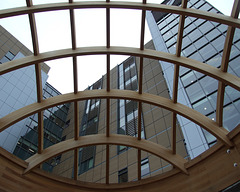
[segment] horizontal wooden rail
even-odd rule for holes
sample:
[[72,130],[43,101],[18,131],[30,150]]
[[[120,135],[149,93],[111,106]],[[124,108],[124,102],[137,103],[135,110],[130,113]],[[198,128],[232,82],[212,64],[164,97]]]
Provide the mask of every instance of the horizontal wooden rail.
[[103,90],[84,90],[86,91],[81,91],[76,94],[72,93],[61,95],[46,99],[40,103],[35,103],[22,108],[11,113],[0,119],[0,132],[4,130],[8,127],[21,120],[31,115],[43,110],[62,104],[76,101],[92,99],[104,99],[108,98],[113,99],[121,99],[134,100],[164,108],[171,111],[176,113],[192,121],[202,127],[223,142],[228,146],[234,146],[227,136],[228,131],[222,127],[219,127],[216,122],[213,121],[199,112],[186,106],[179,103],[173,103],[172,100],[159,96],[146,93],[138,94],[140,93],[128,90],[113,90],[109,91]]
[[157,11],[166,12],[170,13],[177,14],[199,18],[224,24],[235,27],[240,28],[240,19],[235,19],[231,17],[220,14],[213,13],[204,11],[188,8],[184,8],[176,6],[172,6],[161,4],[155,4],[149,3],[145,4],[138,2],[120,2],[116,1],[112,2],[100,1],[83,1],[85,2],[63,3],[45,4],[39,5],[35,5],[31,7],[21,7],[8,9],[0,10],[0,18],[4,18],[8,17],[21,15],[25,14],[42,12],[49,11],[63,10],[72,9],[95,8],[112,8],[135,9],[142,10]]
[[224,72],[217,68],[201,62],[191,59],[183,57],[177,57],[176,55],[147,49],[141,50],[137,48],[121,47],[115,47],[107,48],[104,46],[97,47],[87,47],[77,48],[76,50],[68,49],[58,50],[39,54],[38,56],[29,56],[16,60],[11,61],[0,65],[0,75],[17,69],[38,63],[56,59],[61,59],[61,58],[78,56],[89,55],[100,55],[105,54],[124,55],[128,55],[147,58],[152,59],[160,60],[168,62],[192,69],[205,74],[222,82],[240,91],[240,78],[231,74]]
[[106,144],[117,145],[122,145],[137,148],[146,151],[155,155],[162,158],[181,170],[183,172],[187,174],[187,170],[185,169],[184,164],[188,161],[181,156],[176,154],[172,154],[171,150],[168,149],[158,144],[145,140],[139,140],[134,137],[123,135],[112,134],[108,137],[104,134],[98,134],[96,135],[80,136],[78,140],[72,139],[67,140],[54,145],[44,150],[40,156],[40,154],[36,154],[26,160],[29,164],[27,169],[23,173],[27,173],[42,163],[51,158],[62,153],[78,148],[95,145],[102,145]]

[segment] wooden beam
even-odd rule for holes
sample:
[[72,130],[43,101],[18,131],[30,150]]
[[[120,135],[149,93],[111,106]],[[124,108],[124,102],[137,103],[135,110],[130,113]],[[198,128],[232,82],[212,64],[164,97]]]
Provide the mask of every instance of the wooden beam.
[[139,76],[138,86],[138,90],[139,94],[142,94],[142,90],[143,78],[143,57],[140,57],[140,62],[139,71],[138,78]]
[[109,137],[110,133],[110,100],[108,97],[106,100],[106,105],[107,103],[106,108],[106,136]]
[[[182,45],[182,41],[184,26],[185,19],[185,15],[183,14],[184,15],[180,15],[179,23],[178,28],[178,35],[177,39],[176,54],[179,58],[181,54]],[[182,0],[182,5],[180,6],[184,9],[186,9],[187,5],[187,0]]]
[[177,103],[177,99],[178,87],[179,73],[179,65],[175,64],[174,67],[174,72],[173,87],[173,96],[172,94],[173,102],[176,103]]
[[176,154],[174,156],[170,150],[158,144],[151,142],[147,140],[139,140],[134,137],[124,135],[114,134],[110,135],[110,137],[106,137],[105,134],[98,134],[95,135],[80,136],[78,140],[70,139],[56,144],[45,149],[42,154],[36,154],[26,160],[29,163],[28,168],[24,171],[25,175],[27,173],[42,163],[51,158],[55,156],[74,149],[87,146],[100,145],[105,145],[103,144],[112,145],[122,145],[132,147],[143,150],[164,159],[165,160],[173,165],[187,175],[187,171],[184,165],[187,161],[184,158]]
[[42,85],[42,81],[41,68],[41,63],[37,63],[36,65],[35,63],[35,69],[36,81],[37,97],[37,102],[38,102],[40,103],[43,99]]
[[[140,50],[144,50],[144,42],[145,28],[145,24],[146,10],[142,10],[141,26],[140,43]],[[138,91],[139,94],[142,94],[142,90],[143,76],[143,57],[140,57],[140,63],[139,74]],[[142,117],[141,119],[142,107],[142,103],[140,102],[138,102],[138,140],[141,140],[141,125]],[[141,151],[142,150],[138,149],[138,156],[137,160],[138,164],[137,163],[138,167],[137,169],[138,175],[138,180],[141,180]],[[146,4],[146,0],[143,0],[143,4]]]
[[[32,39],[33,49],[34,54],[36,57],[39,53],[39,47],[37,33],[35,16],[33,13],[29,13],[28,15],[29,17],[29,21]],[[41,154],[43,150],[43,144],[44,130],[43,115],[43,111],[39,111],[41,112],[38,112],[38,154]],[[35,66],[36,83],[37,93],[37,102],[40,103],[41,103],[43,94],[42,91],[42,82],[41,69],[41,65],[40,63],[36,63]],[[28,7],[34,6],[33,5],[32,0],[26,0],[27,6]]]
[[137,155],[138,159],[137,162],[138,162],[137,166],[138,172],[138,181],[142,180],[141,179],[141,151],[142,150],[138,149],[138,154]]
[[177,6],[172,6],[161,4],[155,4],[149,3],[145,4],[138,2],[122,2],[118,1],[114,2],[114,1],[110,2],[100,1],[79,1],[81,2],[67,3],[57,3],[49,4],[35,5],[29,8],[25,7],[21,7],[8,9],[0,10],[0,18],[4,18],[14,16],[27,14],[32,13],[36,13],[48,11],[64,10],[71,9],[75,9],[98,8],[120,8],[144,10],[164,12],[189,16],[216,22],[240,28],[240,19],[234,19],[231,17],[225,15],[208,12],[199,10],[198,9],[184,8]]
[[[70,21],[71,35],[72,49],[75,50],[76,48],[76,35],[75,22],[74,9],[69,9],[70,17]],[[77,93],[78,91],[78,78],[77,61],[77,57],[75,56],[73,56],[73,75],[74,89],[74,93]],[[73,0],[69,0],[70,5],[72,2],[73,4]]]
[[142,114],[142,102],[138,102],[138,140],[141,140],[141,128]]
[[74,150],[74,180],[77,180],[78,178],[78,164],[79,154],[79,150],[80,149],[76,148]]
[[[229,63],[229,59],[230,57],[233,39],[235,31],[235,27],[229,26],[228,27],[227,34],[225,40],[222,59],[221,65],[221,69],[223,72],[227,72],[228,67]],[[216,110],[216,121],[221,127],[223,124],[223,107],[224,99],[225,85],[223,82],[219,82],[218,89],[217,99]],[[240,2],[239,0],[235,0],[233,6],[232,10],[231,17],[236,18],[238,18],[239,13],[240,9]]]
[[[34,13],[28,13],[29,18],[30,28],[32,39],[33,47],[33,51],[35,56],[39,54],[39,46],[37,34],[36,22]],[[26,0],[27,6],[27,8],[29,8],[33,6],[32,0]]]
[[217,95],[216,110],[216,120],[217,124],[221,127],[223,126],[223,105],[224,101],[225,85],[223,83],[219,82],[218,83],[218,90]]
[[[141,26],[140,43],[140,50],[143,50],[144,48],[144,42],[145,28],[145,24],[146,10],[142,10]],[[143,4],[146,5],[146,0],[143,0]]]
[[[74,139],[77,140],[78,140],[79,134],[79,106],[77,101],[74,101]],[[76,34],[75,23],[74,10],[72,9],[70,9],[70,19],[71,33],[72,45],[72,49],[75,50],[76,48]],[[75,95],[78,91],[78,77],[77,62],[77,58],[75,55],[73,58],[73,74],[74,90]],[[79,150],[80,149],[76,148],[74,150],[74,180],[77,180],[78,178],[78,174],[79,154]],[[73,0],[69,0],[69,3],[73,3]]]
[[106,83],[107,83],[106,87],[107,91],[110,91],[110,54],[105,55],[107,56],[107,79]]
[[79,136],[79,108],[78,101],[74,101],[74,139],[77,140]]
[[[37,32],[35,16],[33,13],[29,13],[28,15],[29,17],[29,21],[31,34],[32,38],[33,50],[34,55],[37,56],[39,53],[39,45],[38,41]],[[40,63],[36,63],[35,66],[36,81],[37,95],[37,101],[40,102],[42,101],[42,84],[41,69],[41,65]],[[33,6],[32,0],[26,0],[27,6],[28,8]]]
[[39,111],[41,112],[38,112],[38,154],[41,154],[43,150],[43,144],[44,130],[43,115],[43,111]]
[[168,53],[161,52],[153,50],[145,49],[146,50],[141,50],[137,48],[121,47],[115,47],[107,48],[103,46],[98,47],[89,47],[77,48],[76,50],[68,49],[58,50],[45,53],[42,53],[37,56],[29,56],[16,60],[11,61],[0,65],[0,75],[4,74],[11,71],[24,67],[37,63],[68,57],[87,55],[113,54],[118,55],[129,55],[138,57],[142,57],[164,61],[179,65],[199,72],[209,76],[223,82],[228,85],[240,91],[240,78],[237,77],[228,73],[223,72],[215,67],[209,65],[189,58],[179,57],[175,55]]
[[[106,8],[106,47],[109,48],[110,48],[110,8]],[[105,55],[107,56],[107,84],[106,88],[107,86],[107,91],[110,91],[110,54]],[[111,0],[106,0],[107,3],[111,2],[109,1]]]
[[[171,133],[172,131],[171,138],[171,145],[173,154],[176,154],[176,127],[177,119],[176,121],[177,115],[175,112],[172,112],[172,126]],[[174,73],[173,90],[173,102],[176,103],[177,103],[178,88],[179,72],[179,65],[175,64],[174,69]]]
[[[110,48],[110,8],[106,8],[106,47],[109,48]],[[106,0],[106,3],[109,4],[110,2],[110,0]]]
[[[181,56],[182,44],[183,33],[184,29],[185,15],[180,15],[179,23],[178,28],[178,33],[176,49],[176,56],[179,57]],[[179,65],[175,64],[174,67],[174,72],[173,89],[173,96],[172,94],[173,102],[176,103],[177,103],[178,91],[179,71]],[[175,112],[173,112],[172,115],[172,131],[171,138],[172,136],[171,142],[172,140],[172,146],[171,144],[173,154],[177,153],[176,152],[176,118],[177,116]],[[182,4],[181,7],[185,9],[187,6],[187,0],[182,0]]]
[[173,103],[172,100],[156,95],[145,93],[140,94],[134,91],[126,90],[111,90],[109,93],[105,90],[86,90],[84,91],[80,91],[76,94],[72,93],[57,96],[47,99],[40,103],[34,103],[13,112],[7,115],[0,119],[0,132],[4,130],[8,127],[21,120],[33,114],[48,108],[56,106],[62,104],[71,102],[92,99],[122,99],[133,100],[142,102],[160,107],[176,113],[192,121],[202,127],[206,130],[212,134],[228,146],[234,146],[227,136],[228,131],[222,127],[220,127],[214,122],[210,119],[199,112],[195,111],[195,110],[188,107],[179,103]]
[[106,145],[106,174],[105,179],[106,177],[106,182],[104,183],[109,184],[109,170],[110,166],[109,151],[109,145]]
[[73,76],[74,90],[75,95],[78,91],[78,72],[77,61],[77,57],[75,56],[71,57],[73,58]]
[[[76,36],[75,21],[74,10],[72,7],[70,10],[69,8],[70,16],[70,21],[71,33],[72,45],[72,49],[76,49]],[[69,0],[69,3],[73,3],[73,1],[71,0]]]
[[[230,154],[226,153],[226,148],[220,143],[218,143],[196,158],[187,163],[186,167],[190,174],[188,175],[183,174],[179,170],[175,168],[163,174],[137,181],[117,184],[117,183],[107,185],[100,183],[77,181],[52,174],[46,172],[37,168],[28,174],[23,176],[20,173],[27,167],[27,163],[6,151],[6,150],[0,148],[1,160],[1,164],[0,175],[2,175],[0,183],[1,189],[5,191],[19,191],[19,187],[23,191],[39,191],[40,189],[45,192],[60,191],[76,192],[77,191],[81,192],[86,191],[112,191],[116,192],[125,191],[133,191],[137,192],[145,190],[145,192],[162,191],[175,192],[180,190],[185,192],[188,191],[220,191],[239,180],[239,168],[233,166],[233,163],[240,159],[239,154],[239,146],[236,146],[236,149],[231,149]],[[240,136],[238,130],[238,134],[234,136],[234,140],[238,143]],[[191,180],[191,186],[188,185]],[[230,133],[236,132],[234,131]]]

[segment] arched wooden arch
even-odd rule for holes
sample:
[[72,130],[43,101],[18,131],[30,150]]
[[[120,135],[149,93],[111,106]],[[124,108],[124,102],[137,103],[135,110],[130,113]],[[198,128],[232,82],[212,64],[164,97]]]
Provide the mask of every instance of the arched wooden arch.
[[[93,185],[94,189],[104,190],[113,189],[121,189],[121,187],[115,187],[109,184],[109,144],[123,144],[138,148],[138,179],[141,180],[141,171],[140,167],[141,157],[141,150],[145,150],[165,159],[185,173],[189,171],[189,175],[179,175],[179,170],[174,169],[169,180],[172,186],[169,186],[174,192],[174,183],[176,183],[177,189],[181,189],[181,182],[185,183],[189,178],[196,182],[199,175],[195,173],[200,169],[205,169],[205,174],[210,174],[204,165],[211,166],[211,161],[209,161],[209,157],[232,163],[233,158],[229,158],[224,152],[228,147],[235,147],[234,157],[239,157],[239,128],[229,133],[223,127],[223,106],[225,85],[228,85],[240,91],[240,82],[239,78],[227,73],[229,59],[235,28],[240,28],[240,21],[238,17],[240,6],[240,0],[235,0],[232,11],[231,16],[226,16],[218,14],[210,13],[194,9],[187,8],[187,0],[182,0],[182,6],[173,6],[158,4],[149,4],[144,0],[140,3],[134,2],[110,2],[110,0],[98,2],[76,2],[69,0],[68,3],[61,3],[37,5],[33,5],[32,0],[26,0],[27,6],[3,10],[0,10],[0,18],[15,16],[26,14],[29,16],[29,23],[32,37],[33,49],[33,55],[0,65],[0,75],[24,67],[35,64],[37,95],[37,103],[24,107],[0,119],[0,132],[11,125],[32,114],[38,113],[39,140],[38,150],[38,154],[28,159],[28,166],[25,161],[20,163],[13,157],[11,161],[11,155],[1,151],[3,159],[3,168],[0,169],[4,179],[14,177],[17,181],[25,183],[23,186],[30,186],[34,189],[41,184],[50,178],[48,184],[60,190],[61,182],[44,174],[40,174],[38,169],[32,169],[45,160],[65,151],[74,149],[74,179],[77,180],[78,153],[76,149],[81,146],[85,146],[95,144],[106,144],[106,185]],[[110,99],[131,99],[139,102],[139,115],[141,112],[141,102],[152,104],[173,111],[172,130],[172,138],[173,143],[171,151],[141,139],[141,135],[139,133],[137,138],[130,138],[126,136],[111,135],[109,122],[110,114]],[[107,99],[106,118],[106,135],[97,135],[84,137],[79,138],[79,123],[76,117],[74,121],[74,139],[58,144],[47,149],[43,150],[43,110],[63,103],[70,102],[74,102],[74,116],[77,117],[78,113],[78,101],[95,98]],[[182,57],[181,52],[182,40],[184,28],[185,16],[189,16],[208,20],[228,25],[220,70],[203,63]],[[216,122],[209,119],[200,113],[177,102],[177,96],[179,73],[179,66],[183,66],[198,71],[214,78],[219,81],[216,115]],[[57,10],[69,10],[70,18],[72,49],[61,50],[44,53],[39,53],[39,48],[36,23],[35,18],[35,13]],[[176,153],[176,115],[179,114],[198,124],[218,138],[221,142],[217,144],[215,148],[207,152],[203,156],[199,157],[204,159],[192,161],[187,166],[184,159],[179,157]],[[158,11],[180,14],[179,25],[178,38],[176,46],[176,55],[150,50],[144,49],[145,18],[147,10]],[[42,96],[41,67],[40,62],[67,57],[72,57],[73,61],[74,93],[67,94],[44,100]],[[76,39],[74,9],[106,8],[106,47],[90,47],[88,48],[76,47]],[[140,36],[140,48],[112,47],[110,40],[110,8],[137,9],[142,11],[141,29]],[[149,94],[142,92],[143,64],[143,57],[165,61],[172,63],[175,67],[173,86],[173,96],[172,100]],[[123,90],[110,90],[110,54],[132,55],[140,57],[140,71],[138,92]],[[78,91],[77,62],[76,56],[87,55],[95,55],[102,54],[106,55],[107,61],[107,77],[106,90]],[[160,181],[159,178],[148,182],[140,181],[136,184],[123,184],[124,188],[129,191],[138,185],[144,185],[152,188],[155,192],[159,189],[153,184]],[[84,187],[77,184],[77,181],[66,181],[63,186],[68,187],[73,191],[84,191]],[[222,165],[220,161],[212,166],[214,171],[219,172],[214,176],[226,175],[227,171],[219,171]],[[6,189],[14,187],[10,179],[6,181],[8,185],[0,181],[2,187]],[[226,166],[232,171],[231,176],[240,176],[231,166]],[[4,178],[4,170],[12,170]],[[86,141],[86,138],[96,139],[93,141]],[[215,186],[217,182],[213,179],[210,179]],[[140,123],[138,123],[138,134],[140,131]],[[167,186],[162,180],[161,186]],[[24,171],[30,174],[21,175]],[[14,170],[13,166],[18,174],[13,174]],[[29,180],[35,181],[34,186]],[[10,159],[10,163],[5,159]],[[203,177],[203,181],[208,180]],[[81,187],[76,190],[76,186]],[[236,136],[237,141],[232,135]],[[176,174],[177,179],[173,178]],[[39,177],[43,180],[38,181]],[[136,191],[141,190],[137,187]],[[236,181],[235,178],[230,181]],[[45,187],[44,191],[49,188]],[[228,176],[224,176],[230,180]],[[64,144],[66,145],[59,149]]]
[[146,4],[138,2],[129,2],[99,1],[93,2],[95,1],[83,1],[85,2],[64,3],[60,3],[36,5],[29,7],[21,7],[8,9],[0,11],[0,18],[4,18],[8,17],[21,15],[25,14],[29,14],[49,11],[64,10],[75,9],[98,8],[111,8],[134,9],[142,10],[157,11],[170,13],[184,15],[213,21],[231,26],[235,27],[240,28],[240,23],[239,19],[233,18],[228,16],[217,14],[212,13],[203,11],[197,9],[193,9],[167,5],[161,4],[156,4],[148,3]]
[[183,57],[178,57],[173,54],[161,52],[154,50],[139,50],[138,48],[120,47],[113,47],[109,48],[103,47],[80,47],[82,48],[77,48],[73,50],[71,49],[67,49],[52,51],[53,52],[42,53],[37,56],[29,56],[16,60],[11,61],[0,65],[0,75],[4,74],[11,71],[37,63],[44,62],[51,60],[64,58],[69,57],[73,57],[87,55],[101,55],[105,54],[122,55],[129,55],[164,61],[181,66],[186,67],[190,69],[195,70],[218,80],[240,91],[240,83],[239,78],[229,73],[224,72],[217,68],[201,62],[191,59]]
[[122,145],[137,148],[146,151],[155,155],[167,161],[182,171],[182,172],[187,174],[187,171],[184,165],[187,161],[182,157],[176,154],[173,154],[170,150],[155,143],[145,140],[139,140],[136,138],[130,136],[122,135],[112,134],[108,137],[104,134],[95,134],[97,135],[79,136],[78,140],[72,139],[56,144],[44,150],[43,150],[42,154],[36,154],[25,161],[29,163],[27,170],[26,168],[25,173],[27,173],[42,163],[51,158],[59,154],[75,149],[82,147],[94,145]]
[[190,108],[179,103],[174,103],[170,100],[159,96],[146,93],[140,94],[136,92],[127,90],[113,90],[109,91],[103,90],[87,90],[85,91],[81,91],[76,94],[70,93],[71,94],[60,95],[55,97],[49,98],[45,100],[40,103],[35,103],[17,110],[10,114],[4,117],[0,121],[0,131],[2,131],[13,124],[31,115],[48,108],[65,103],[78,101],[83,100],[99,98],[102,99],[108,98],[115,99],[123,99],[134,100],[154,105],[160,107],[162,107],[166,109],[176,113],[187,118],[206,129],[208,131],[223,142],[228,146],[233,146],[233,145],[226,135],[227,135],[228,131],[222,127],[218,127],[216,123],[210,119],[198,112]]

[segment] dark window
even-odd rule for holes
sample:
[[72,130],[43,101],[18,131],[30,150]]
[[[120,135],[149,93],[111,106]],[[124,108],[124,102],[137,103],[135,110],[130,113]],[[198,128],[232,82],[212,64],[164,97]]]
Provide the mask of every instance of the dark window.
[[16,56],[14,54],[9,51],[5,56],[10,60],[11,60]]
[[123,169],[122,170],[118,172],[118,182],[121,183],[128,182],[128,172],[127,168]]
[[89,170],[89,169],[93,168],[93,157],[81,163],[80,169],[80,173],[78,174],[81,174]]

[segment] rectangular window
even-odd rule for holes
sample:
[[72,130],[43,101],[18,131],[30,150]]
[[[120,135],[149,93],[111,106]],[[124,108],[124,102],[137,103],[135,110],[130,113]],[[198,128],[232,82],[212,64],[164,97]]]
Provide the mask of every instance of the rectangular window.
[[9,51],[5,56],[10,60],[11,60],[16,56],[14,54]]
[[149,162],[147,158],[145,160],[144,158],[141,162],[141,175],[142,177],[146,175],[150,172],[149,166]]
[[118,172],[118,182],[121,183],[128,182],[128,172],[127,168],[123,169]]

